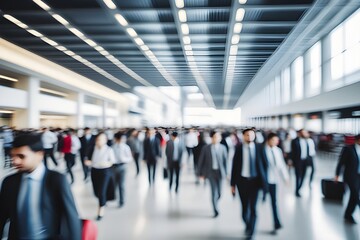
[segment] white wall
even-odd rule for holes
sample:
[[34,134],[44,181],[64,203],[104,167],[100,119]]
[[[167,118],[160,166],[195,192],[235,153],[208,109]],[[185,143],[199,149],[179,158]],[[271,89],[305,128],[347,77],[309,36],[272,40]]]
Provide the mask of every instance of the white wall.
[[61,98],[40,94],[39,108],[41,112],[45,112],[70,115],[75,115],[77,112],[77,103],[74,101],[69,100]]
[[27,96],[27,92],[23,90],[12,88],[1,86],[0,87],[0,105],[1,107],[14,108],[26,108],[27,102],[26,104]]

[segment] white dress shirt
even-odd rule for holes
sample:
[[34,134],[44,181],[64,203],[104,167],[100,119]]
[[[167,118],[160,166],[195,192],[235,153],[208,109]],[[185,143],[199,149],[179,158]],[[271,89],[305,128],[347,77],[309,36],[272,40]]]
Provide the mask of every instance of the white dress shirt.
[[175,161],[179,161],[179,139],[177,138],[176,137],[173,141],[174,148],[173,155],[173,160]]
[[255,161],[256,156],[255,151],[255,146],[254,142],[252,142],[249,144],[243,143],[242,147],[243,152],[242,157],[243,157],[242,166],[242,171],[241,176],[246,177],[251,177],[250,166],[251,168],[250,162],[249,147],[250,145],[250,150],[253,158]]
[[309,147],[309,156],[314,157],[316,154],[314,141],[310,138],[306,139],[302,138],[300,138],[300,142],[299,140],[301,151],[301,159],[303,160],[307,158],[307,143]]
[[49,149],[53,148],[53,143],[54,145],[57,141],[58,140],[56,134],[50,131],[45,131],[42,135],[42,140],[44,149]]
[[358,174],[360,174],[360,145],[359,144],[355,144],[355,148],[358,158],[359,163],[357,164],[359,164],[358,167]]
[[285,163],[282,151],[279,147],[271,147],[267,145],[265,147],[265,151],[268,162],[268,168],[267,173],[268,179],[268,183],[273,184],[277,184],[279,181],[280,175],[284,181],[288,181],[289,180],[289,176]]
[[107,145],[105,145],[100,148],[96,147],[95,148],[92,157],[92,167],[98,169],[103,169],[111,167],[115,162],[116,164],[115,155],[113,149]]
[[113,145],[113,148],[115,156],[115,164],[130,163],[133,159],[130,147],[126,144],[122,142],[121,143],[117,143]]

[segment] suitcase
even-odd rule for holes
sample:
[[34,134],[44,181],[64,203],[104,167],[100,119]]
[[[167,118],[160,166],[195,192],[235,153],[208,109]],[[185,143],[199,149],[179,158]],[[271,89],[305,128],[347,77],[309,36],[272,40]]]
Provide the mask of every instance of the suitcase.
[[93,221],[86,219],[81,219],[82,223],[82,235],[81,240],[96,240],[98,235],[98,230],[97,226]]
[[331,179],[322,179],[321,182],[322,194],[324,195],[325,199],[333,200],[342,201],[345,191],[345,185],[344,183],[339,181],[337,182]]

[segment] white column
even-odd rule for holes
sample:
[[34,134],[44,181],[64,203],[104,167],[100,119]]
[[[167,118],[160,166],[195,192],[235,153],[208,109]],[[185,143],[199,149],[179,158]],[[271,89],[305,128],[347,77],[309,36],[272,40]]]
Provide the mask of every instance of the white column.
[[101,126],[105,128],[107,124],[106,120],[107,118],[107,101],[105,100],[103,100],[102,110],[101,123],[102,123]]
[[84,120],[83,105],[84,107],[84,93],[80,92],[77,95],[77,116],[76,114],[77,127],[81,128],[85,127],[84,124],[85,121]]

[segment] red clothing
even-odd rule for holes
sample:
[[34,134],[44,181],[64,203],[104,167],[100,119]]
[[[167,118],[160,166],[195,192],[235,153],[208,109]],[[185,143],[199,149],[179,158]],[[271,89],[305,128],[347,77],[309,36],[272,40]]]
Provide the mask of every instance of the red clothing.
[[71,135],[68,135],[64,137],[63,142],[62,152],[65,153],[71,153]]

